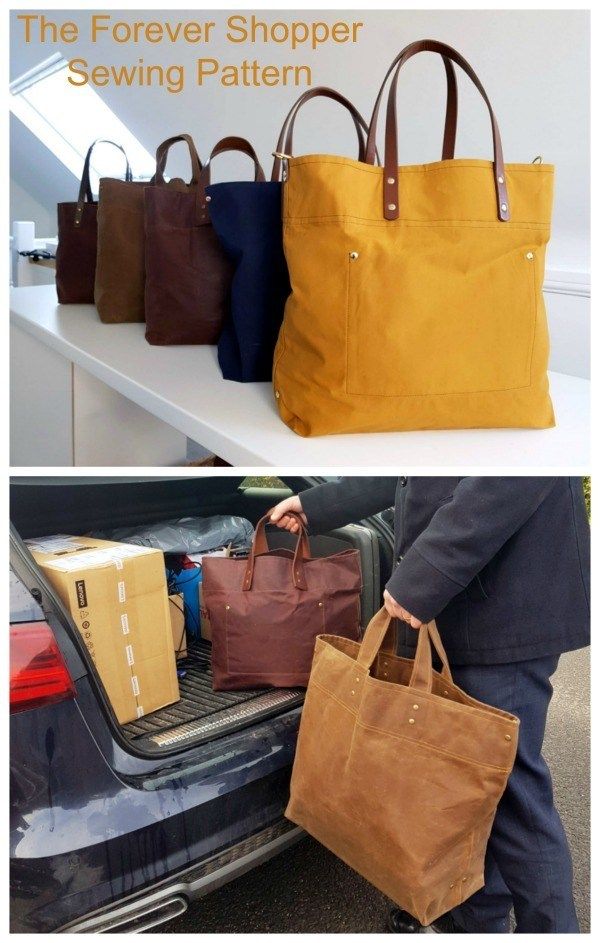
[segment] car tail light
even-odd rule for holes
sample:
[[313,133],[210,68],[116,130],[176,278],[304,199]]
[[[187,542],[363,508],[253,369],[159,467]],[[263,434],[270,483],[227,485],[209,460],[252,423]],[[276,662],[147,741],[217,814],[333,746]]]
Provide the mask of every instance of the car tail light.
[[51,629],[46,622],[34,622],[10,626],[10,705],[11,713],[27,710],[75,697],[75,688]]

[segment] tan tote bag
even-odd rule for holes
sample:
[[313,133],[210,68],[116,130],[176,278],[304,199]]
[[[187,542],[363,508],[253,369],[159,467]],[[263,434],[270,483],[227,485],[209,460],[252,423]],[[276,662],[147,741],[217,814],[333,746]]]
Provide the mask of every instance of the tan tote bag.
[[[274,389],[280,416],[291,429],[302,436],[330,434],[461,428],[545,428],[555,425],[547,378],[549,339],[542,292],[546,247],[550,234],[553,188],[553,166],[534,163],[505,163],[498,124],[483,85],[463,56],[442,42],[424,40],[409,45],[394,60],[375,103],[364,162],[322,153],[285,158],[287,179],[283,187],[283,234],[291,287],[274,357]],[[428,164],[398,166],[397,84],[406,62],[421,52],[434,52],[460,66],[483,98],[489,114],[491,160],[452,157]],[[375,141],[387,77],[390,81],[385,118],[385,166],[375,166]]]
[[[102,177],[99,186],[99,201],[97,218],[98,238],[94,298],[100,318],[105,323],[143,322],[145,318],[144,298],[145,286],[145,243],[144,192],[147,187],[159,186],[183,192],[194,191],[198,189],[201,166],[193,140],[189,134],[179,134],[161,142],[156,153],[156,172],[149,181],[124,181]],[[172,145],[179,142],[186,142],[189,151],[192,173],[189,185],[177,177],[166,182],[163,176],[169,151]]]
[[[426,925],[461,903],[484,885],[484,856],[494,816],[515,760],[519,721],[515,716],[472,699],[453,683],[446,655],[434,622],[420,629],[415,661],[395,656],[396,637],[384,608],[371,621],[361,643],[329,635],[318,637],[302,716],[286,817],[298,824],[400,906]],[[432,669],[431,644],[435,647],[442,665],[441,674]]]

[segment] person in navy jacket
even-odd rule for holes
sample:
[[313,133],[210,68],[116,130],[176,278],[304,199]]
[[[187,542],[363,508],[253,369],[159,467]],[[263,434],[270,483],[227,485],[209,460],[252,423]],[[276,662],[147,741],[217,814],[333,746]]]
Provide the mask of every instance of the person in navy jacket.
[[[486,855],[485,887],[433,925],[438,932],[509,932],[511,908],[515,916],[517,932],[579,932],[572,890],[572,860],[562,824],[554,806],[551,776],[542,754],[547,712],[552,694],[551,679],[562,653],[589,645],[590,607],[589,529],[581,479],[564,477],[355,477],[324,483],[283,501],[271,511],[272,522],[294,533],[299,526],[286,512],[302,513],[310,533],[321,533],[394,507],[395,564],[384,593],[385,608],[402,625],[399,654],[414,657],[417,627],[435,618],[451,664],[455,682],[473,697],[517,715],[521,721],[517,759],[497,812]],[[396,908],[390,913],[390,929],[395,932],[419,932],[422,928],[409,914]]]

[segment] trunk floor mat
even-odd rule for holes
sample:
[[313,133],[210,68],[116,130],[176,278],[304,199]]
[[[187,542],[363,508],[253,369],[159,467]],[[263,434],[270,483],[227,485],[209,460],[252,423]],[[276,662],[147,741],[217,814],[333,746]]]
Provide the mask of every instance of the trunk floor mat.
[[254,723],[263,717],[279,713],[302,703],[305,695],[304,689],[261,689],[215,692],[212,687],[212,672],[210,662],[211,643],[202,640],[189,644],[187,657],[177,662],[178,670],[185,669],[185,676],[179,678],[180,698],[178,702],[124,725],[122,729],[129,740],[145,747],[156,750],[175,747],[179,743],[186,745],[185,741],[196,742],[213,738]]

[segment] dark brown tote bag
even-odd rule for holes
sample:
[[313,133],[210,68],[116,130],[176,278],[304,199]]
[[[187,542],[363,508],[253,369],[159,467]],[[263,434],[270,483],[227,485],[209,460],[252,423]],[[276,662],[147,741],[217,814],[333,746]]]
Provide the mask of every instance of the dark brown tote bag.
[[210,197],[204,191],[210,183],[210,169],[213,158],[227,151],[239,151],[250,156],[254,164],[256,181],[264,181],[264,174],[252,146],[242,137],[225,137],[215,146],[206,165],[199,172],[199,178],[193,178],[186,192],[173,191],[158,185],[146,189],[144,196],[146,271],[145,294],[146,338],[152,345],[217,344],[228,311],[231,282],[234,266],[215,233],[209,215]]
[[131,182],[132,174],[130,165],[124,150],[120,145],[108,140],[99,140],[93,142],[89,148],[85,158],[77,202],[62,202],[57,205],[58,243],[56,254],[56,283],[58,299],[61,304],[94,303],[94,288],[97,248],[97,204],[94,200],[89,177],[91,156],[96,144],[109,144],[119,149],[124,155],[126,164],[125,181]]
[[203,604],[209,615],[212,633],[213,685],[216,691],[261,687],[303,687],[308,683],[316,636],[329,632],[353,640],[359,639],[361,576],[358,550],[348,550],[325,557],[311,558],[307,532],[301,518],[297,517],[300,528],[295,552],[284,549],[268,550],[264,529],[270,515],[265,515],[257,524],[250,556],[246,559],[208,557],[203,560]]
[[[181,134],[170,138],[159,145],[156,156],[156,171],[150,181],[122,181],[105,178],[100,179],[98,215],[98,246],[94,297],[100,318],[104,323],[144,322],[145,249],[144,218],[144,190],[155,185],[185,192],[199,178],[200,166],[196,150],[190,135]],[[163,175],[170,147],[181,140],[188,145],[192,166],[192,182],[188,185],[178,177],[166,182]]]
[[[312,671],[303,709],[286,817],[299,825],[401,907],[426,925],[464,901],[483,886],[485,851],[497,807],[514,764],[520,724],[516,716],[473,699],[453,683],[450,667],[435,623],[420,627],[415,660],[397,657],[395,630],[384,608],[370,621],[361,644],[325,634],[317,640]],[[432,669],[432,645],[441,661],[441,673]]]

